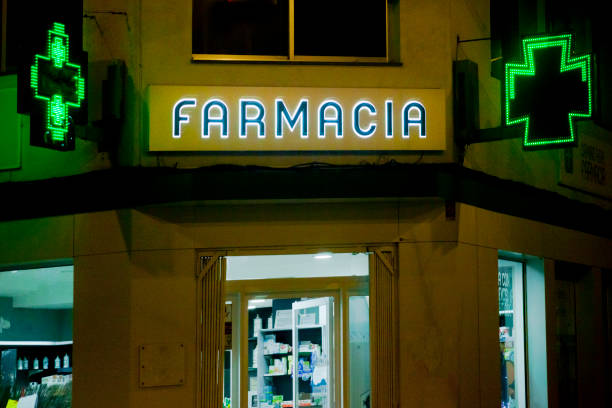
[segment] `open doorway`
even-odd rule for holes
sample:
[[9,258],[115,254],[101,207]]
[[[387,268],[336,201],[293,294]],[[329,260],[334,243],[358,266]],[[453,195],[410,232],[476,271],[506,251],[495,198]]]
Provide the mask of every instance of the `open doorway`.
[[317,254],[228,256],[225,286],[226,299],[225,340],[225,353],[224,372],[224,406],[249,408],[336,407],[342,406],[369,407],[370,383],[369,300],[369,259],[367,253],[315,253]]

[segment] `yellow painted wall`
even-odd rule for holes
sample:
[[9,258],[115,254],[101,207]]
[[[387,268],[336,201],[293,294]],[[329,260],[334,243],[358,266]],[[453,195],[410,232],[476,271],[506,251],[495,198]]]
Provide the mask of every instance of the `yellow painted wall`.
[[[336,246],[399,243],[400,383],[402,407],[496,406],[499,393],[497,290],[497,250],[521,251],[548,259],[566,260],[606,268],[612,267],[611,240],[487,211],[460,204],[456,221],[446,220],[443,201],[422,199],[399,202],[301,203],[238,204],[199,206],[152,207],[139,210],[113,211],[0,224],[0,265],[73,257],[75,268],[74,343],[74,407],[103,407],[117,405],[137,407],[193,406],[195,399],[195,271],[198,248],[273,248],[304,245],[325,248]],[[186,382],[182,387],[140,388],[138,380],[138,346],[145,344],[179,342],[186,344]]]
[[[431,162],[453,162],[453,148],[451,127],[452,119],[450,107],[452,66],[451,61],[451,38],[449,22],[450,1],[399,1],[399,18],[400,24],[398,40],[401,66],[308,65],[228,63],[191,63],[191,0],[181,0],[172,2],[143,2],[141,8],[142,34],[142,82],[143,88],[151,84],[188,85],[260,86],[269,87],[316,87],[355,88],[364,87],[387,88],[440,88],[445,90],[447,110],[446,118],[439,118],[446,123],[447,152],[426,153],[424,160]],[[148,153],[144,152],[139,162],[146,166],[175,165],[182,167],[194,167],[222,163],[274,166],[287,166],[315,161],[334,163],[384,162],[392,158],[402,162],[413,162],[419,158],[420,153],[375,155],[369,154],[303,154],[298,155],[268,154],[246,155],[179,155],[165,154],[160,156]]]
[[[101,0],[87,0],[86,7],[127,11],[129,27],[121,16],[102,16],[99,21],[106,34],[104,39],[92,22],[87,23],[88,45],[102,66],[110,56],[126,60],[129,70],[128,121],[125,128],[127,138],[122,141],[121,162],[130,165],[196,167],[218,164],[248,164],[283,167],[315,161],[335,164],[358,163],[383,163],[391,159],[406,163],[419,162],[452,162],[457,160],[452,127],[452,60],[470,59],[478,64],[479,75],[480,123],[481,128],[499,127],[501,116],[501,82],[490,76],[490,42],[485,40],[458,44],[458,40],[490,37],[489,0],[451,1],[447,0],[427,1],[398,0],[392,8],[392,21],[399,22],[391,38],[393,53],[402,66],[299,65],[273,64],[191,63],[191,0],[147,2],[141,0],[105,2]],[[178,85],[194,85],[324,87],[441,88],[446,92],[446,151],[423,153],[418,152],[395,154],[284,154],[230,155],[149,154],[146,150],[147,131],[146,116],[146,88],[151,84]],[[498,177],[517,181],[562,194],[570,198],[612,208],[611,202],[557,185],[561,150],[523,152],[520,140],[502,141],[470,145],[465,152],[465,166]],[[582,122],[579,131],[606,140],[611,135],[596,128],[589,122]]]
[[[74,406],[79,407],[127,406],[131,407],[194,406],[195,386],[195,263],[198,249],[252,247],[360,245],[398,243],[400,264],[400,383],[402,406],[498,406],[499,374],[497,327],[497,249],[522,252],[552,260],[564,260],[605,268],[612,268],[611,240],[459,204],[456,221],[446,221],[442,200],[408,200],[404,201],[257,203],[165,206],[0,223],[0,266],[72,257],[75,265],[74,366]],[[84,13],[100,10],[122,11],[128,15],[100,14],[84,21],[84,47],[89,53],[90,120],[101,120],[101,87],[109,62],[122,58],[128,67],[126,114],[118,162],[124,165],[196,167],[221,163],[287,166],[314,161],[333,163],[383,163],[391,159],[401,162],[451,162],[455,160],[452,126],[452,60],[468,58],[479,63],[481,127],[499,126],[499,82],[489,77],[489,42],[456,44],[456,39],[484,38],[490,34],[488,0],[449,1],[398,0],[398,51],[400,66],[241,64],[191,63],[191,0],[161,1],[84,0]],[[446,99],[447,152],[391,154],[306,155],[153,155],[146,152],[146,87],[152,84],[258,86],[424,88],[444,88]],[[555,179],[559,164],[558,151],[523,153],[517,140],[470,146],[466,153],[465,166],[608,207],[609,203],[558,187]],[[0,182],[60,176],[110,167],[108,155],[97,152],[94,143],[78,140],[76,153],[45,152],[36,147],[24,149],[22,170],[0,173]],[[159,342],[184,342],[186,346],[186,384],[180,387],[140,388],[138,384],[138,345]]]
[[[220,164],[248,164],[283,167],[316,161],[335,164],[384,163],[392,159],[404,163],[423,162],[455,162],[458,154],[453,141],[452,114],[452,60],[469,59],[479,64],[480,125],[483,129],[500,125],[500,82],[490,76],[490,41],[480,41],[457,44],[457,39],[485,38],[490,36],[489,0],[450,1],[398,0],[392,6],[391,53],[401,66],[313,65],[226,63],[191,63],[191,0],[159,1],[127,0],[84,0],[84,12],[96,17],[83,20],[83,47],[89,54],[89,115],[92,122],[102,119],[102,84],[108,65],[115,60],[124,60],[127,67],[125,114],[117,164],[131,166],[173,166],[189,168]],[[147,86],[160,85],[200,85],[306,87],[440,88],[444,90],[446,109],[444,121],[447,150],[443,152],[380,154],[216,154],[152,154],[147,151]],[[605,208],[612,208],[611,202],[557,185],[561,151],[555,150],[524,153],[518,139],[470,145],[465,152],[464,166],[499,177],[522,182],[578,200],[597,204]],[[60,153],[27,146],[28,122],[24,116],[22,169],[0,172],[0,182],[58,177],[111,167],[111,161],[108,153],[98,152],[95,142],[78,139],[76,152]],[[591,122],[580,124],[580,131],[605,140],[611,134],[593,128]],[[121,12],[128,15],[103,13],[99,11]],[[98,132],[90,128],[82,131],[93,134]]]
[[495,249],[450,242],[408,243],[399,245],[400,273],[399,277],[400,321],[400,399],[402,407],[433,407],[454,406],[469,407],[498,405],[500,392],[497,300],[497,253]]

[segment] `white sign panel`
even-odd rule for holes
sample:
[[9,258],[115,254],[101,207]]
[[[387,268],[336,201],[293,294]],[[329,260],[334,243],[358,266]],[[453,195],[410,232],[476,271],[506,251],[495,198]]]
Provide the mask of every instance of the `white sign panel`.
[[444,150],[446,146],[446,121],[444,90],[438,89],[321,88],[230,87],[150,86],[148,90],[149,134],[149,151],[369,151]]
[[566,149],[562,152],[559,184],[604,197],[612,198],[612,183],[610,179],[612,175],[612,146],[598,139],[580,134],[579,147],[571,149]]

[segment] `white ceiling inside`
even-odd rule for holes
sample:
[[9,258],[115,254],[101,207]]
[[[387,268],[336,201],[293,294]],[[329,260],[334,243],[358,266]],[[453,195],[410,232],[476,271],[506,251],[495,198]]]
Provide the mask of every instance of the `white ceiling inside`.
[[72,308],[73,302],[73,266],[62,266],[60,267],[54,267],[0,272],[0,297],[9,297],[13,299],[13,308],[19,308],[46,309],[68,309]]
[[280,255],[238,256],[231,256],[227,258],[227,280],[277,279],[282,278],[297,278],[351,276],[368,276],[368,255],[363,253],[327,253],[322,254]]

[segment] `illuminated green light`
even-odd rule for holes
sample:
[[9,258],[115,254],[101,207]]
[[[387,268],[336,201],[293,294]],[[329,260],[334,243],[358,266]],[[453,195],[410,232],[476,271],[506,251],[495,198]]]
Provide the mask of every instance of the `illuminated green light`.
[[[508,63],[505,67],[505,123],[509,126],[524,123],[525,129],[523,147],[531,147],[576,142],[574,119],[591,117],[592,111],[591,57],[589,54],[576,57],[570,56],[572,38],[570,34],[562,35],[527,38],[523,40],[523,63]],[[544,140],[533,140],[529,133],[530,123],[529,115],[511,117],[510,110],[510,105],[516,96],[516,83],[518,76],[532,77],[536,76],[535,51],[553,47],[561,47],[560,73],[579,69],[582,82],[586,83],[588,106],[585,111],[573,111],[568,113],[568,117],[570,133],[568,137]]]
[[[81,74],[81,67],[76,64],[69,62],[69,38],[65,31],[65,26],[60,23],[54,23],[52,29],[48,30],[47,41],[47,55],[36,54],[30,70],[30,84],[33,91],[33,98],[46,102],[46,129],[52,142],[60,144],[65,143],[70,124],[68,107],[79,108],[85,96],[85,81]],[[40,76],[46,74],[52,76],[47,81],[46,89],[41,87]],[[42,74],[40,68],[44,68]]]
[[65,60],[65,46],[60,36],[55,36],[51,45],[51,56],[55,66],[61,68]]

